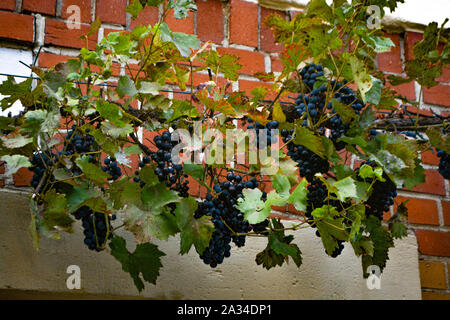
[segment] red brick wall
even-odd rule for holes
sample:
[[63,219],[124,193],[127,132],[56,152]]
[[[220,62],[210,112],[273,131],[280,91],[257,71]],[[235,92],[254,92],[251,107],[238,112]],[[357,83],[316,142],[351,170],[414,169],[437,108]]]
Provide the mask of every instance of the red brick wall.
[[[91,0],[25,0],[21,1],[9,0],[1,0],[0,5],[0,39],[22,44],[35,49],[37,39],[43,39],[44,47],[38,61],[39,66],[48,67],[65,60],[70,56],[76,56],[77,52],[85,43],[77,38],[86,31],[95,16],[102,19],[104,31],[100,29],[99,34],[90,41],[89,46],[93,47],[103,33],[131,28],[140,23],[156,23],[159,12],[154,8],[148,8],[143,11],[136,21],[131,21],[124,10],[128,0],[97,0],[91,9]],[[288,19],[296,13],[262,8],[255,4],[239,0],[224,1],[214,0],[198,0],[198,11],[183,21],[177,21],[171,15],[167,20],[173,30],[196,34],[203,41],[210,41],[217,45],[220,52],[232,53],[240,57],[242,66],[240,79],[237,84],[240,90],[248,90],[259,84],[253,74],[257,72],[280,72],[282,67],[276,53],[283,48],[274,42],[270,30],[260,23],[269,13],[276,13]],[[419,265],[424,299],[450,299],[450,205],[449,184],[436,171],[438,160],[435,155],[428,153],[423,155],[427,176],[425,184],[410,191],[401,191],[397,201],[410,200],[407,205],[409,210],[409,228],[416,233],[419,249]],[[421,38],[422,34],[410,31],[390,35],[396,46],[391,52],[380,54],[377,60],[379,68],[386,73],[404,75],[404,62],[412,57],[412,44]],[[424,89],[423,108],[446,114],[450,111],[450,72],[446,71],[439,86],[429,89]],[[82,30],[68,30],[63,21],[69,16],[65,10],[72,4],[78,4],[81,8]],[[419,86],[411,83],[395,88],[410,99],[418,99]],[[27,170],[22,170],[11,180],[6,179],[7,184],[14,184],[18,186],[27,186],[31,176]],[[199,185],[192,181],[193,195],[204,194]],[[40,14],[45,24],[45,28],[38,28],[36,13]],[[1,179],[4,168],[0,166],[0,187],[5,183]],[[298,214],[292,207],[288,206],[285,212]],[[199,74],[193,79],[205,79],[204,75]],[[175,98],[182,98],[180,94],[175,94]],[[45,34],[38,34],[40,29]],[[115,73],[119,74],[120,68]]]

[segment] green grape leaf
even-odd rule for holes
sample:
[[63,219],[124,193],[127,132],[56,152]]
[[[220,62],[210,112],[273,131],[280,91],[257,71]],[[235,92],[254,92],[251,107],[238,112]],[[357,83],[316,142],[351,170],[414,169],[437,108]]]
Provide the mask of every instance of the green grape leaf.
[[146,186],[152,187],[159,183],[159,181],[158,176],[155,174],[154,169],[155,171],[155,166],[151,165],[153,166],[146,166],[142,168],[139,172],[139,176],[142,181],[146,183]]
[[373,167],[366,164],[363,164],[359,169],[359,176],[363,178],[363,179],[370,178],[375,178],[379,180],[380,181],[384,182],[385,180],[382,175],[383,175],[383,171],[382,168],[378,167],[374,169]]
[[278,254],[271,248],[269,244],[267,246],[262,252],[258,253],[255,259],[257,265],[261,265],[266,269],[268,270],[274,267],[278,266],[282,266],[285,260],[285,258],[282,254]]
[[120,77],[118,83],[116,91],[120,98],[122,98],[125,96],[133,97],[139,92],[136,88],[135,84],[130,78],[128,75],[125,75]]
[[294,205],[295,209],[299,211],[305,211],[307,206],[307,193],[308,195],[307,185],[308,183],[306,179],[303,179],[297,186],[289,197],[288,202]]
[[[229,54],[225,54],[220,57],[217,51],[212,50],[205,53],[200,59],[206,66],[212,70],[216,70],[224,74],[225,78],[235,81],[237,80],[239,75],[238,70],[243,66],[238,63],[239,57],[234,55]],[[207,55],[206,58],[204,55]]]
[[[284,231],[274,231],[269,234],[268,244],[273,251],[277,254],[281,255],[284,257],[290,256],[293,260],[295,264],[299,267],[302,263],[301,251],[296,244],[292,244],[293,236],[285,236]],[[284,228],[282,224],[274,219],[272,219],[274,228],[280,230]]]
[[364,255],[362,260],[364,276],[367,277],[367,267],[371,265],[376,265],[380,267],[381,271],[385,268],[387,260],[389,259],[388,254],[389,248],[395,247],[392,236],[385,227],[381,225],[381,221],[374,216],[369,216],[366,220],[366,231],[370,234],[369,237],[373,244],[373,256]]
[[266,203],[261,199],[262,195],[262,191],[258,189],[246,189],[248,188],[242,190],[243,198],[238,198],[238,205],[235,207],[239,210],[244,213],[244,219],[248,221],[251,224],[256,224],[261,222],[265,220],[270,214],[270,206],[267,205],[268,199]]
[[355,182],[353,178],[351,177],[347,177],[345,178],[337,181],[333,184],[334,186],[337,190],[336,194],[338,197],[340,201],[345,201],[345,199],[350,198],[354,198],[357,196],[357,192]]
[[284,176],[286,175],[277,174],[273,176],[272,175],[271,180],[272,184],[274,188],[281,197],[285,198],[290,196],[290,188],[291,186],[288,177]]
[[395,239],[399,239],[404,237],[407,236],[407,229],[405,225],[400,221],[390,221],[389,224],[389,229],[392,235]]
[[132,1],[126,8],[126,12],[131,14],[132,18],[132,19],[136,19],[139,14],[144,8],[140,0],[132,0]]
[[362,236],[355,241],[351,241],[352,246],[354,250],[356,256],[366,255],[371,256],[373,256],[374,248],[373,243],[368,236]]
[[95,183],[100,185],[104,184],[106,179],[110,177],[107,173],[101,170],[101,168],[97,165],[89,162],[89,157],[85,155],[76,160],[76,162],[77,166],[81,169],[84,175],[89,179]]
[[309,3],[306,11],[308,16],[318,16],[325,20],[329,22],[333,22],[333,14],[332,10],[327,4],[325,0],[311,0]]
[[67,193],[66,200],[67,198],[67,204],[69,211],[73,212],[74,211],[82,204],[87,200],[88,200],[97,196],[97,194],[94,190],[89,188],[89,187],[86,183],[81,186],[77,186],[73,187],[71,191]]
[[30,167],[33,165],[29,162],[28,158],[22,155],[5,155],[1,157],[0,156],[0,160],[6,162],[6,165],[5,176],[9,176],[17,172],[20,168],[26,167]]
[[353,169],[352,169],[348,166],[344,164],[340,164],[333,166],[332,170],[335,172],[336,176],[336,178],[340,180],[353,175]]
[[279,173],[284,175],[287,176],[291,185],[294,185],[298,183],[298,174],[297,169],[298,171],[297,163],[290,157],[284,157],[286,158],[281,158],[279,161]]
[[196,93],[197,97],[203,105],[207,108],[211,110],[217,111],[224,114],[224,115],[231,116],[236,116],[236,112],[229,102],[223,99],[218,99],[218,100],[209,97],[209,93],[207,89],[206,88]]
[[116,126],[112,123],[108,121],[104,121],[101,125],[101,129],[102,133],[103,133],[110,136],[114,138],[125,137],[129,134],[133,132],[133,128],[131,124],[127,123],[126,125],[122,127],[118,127]]
[[33,141],[33,138],[27,138],[21,135],[15,135],[15,136],[8,138],[5,136],[1,136],[0,138],[2,142],[4,147],[11,149],[24,147],[25,146]]
[[384,37],[372,36],[371,39],[373,40],[373,44],[375,45],[374,51],[378,53],[389,52],[393,46],[394,48],[395,46],[395,45],[389,37]]
[[444,135],[440,129],[436,127],[429,127],[426,132],[428,139],[429,137],[430,144],[436,148],[444,151],[445,153],[450,154],[450,138],[448,134]]
[[326,205],[322,207],[314,210],[312,214],[315,218],[317,228],[320,234],[321,239],[325,249],[327,253],[331,256],[336,248],[338,248],[338,244],[337,240],[346,241],[348,240],[349,236],[348,232],[345,230],[345,226],[343,224],[343,218],[334,218],[332,217],[338,213],[335,208]]
[[181,200],[178,204],[174,212],[176,217],[178,227],[181,231],[180,254],[187,254],[193,244],[198,254],[202,254],[209,244],[212,234],[214,231],[214,225],[211,221],[211,217],[207,216],[203,216],[198,219],[194,218],[194,214],[197,209],[197,202],[194,198],[190,197]]
[[355,241],[361,229],[361,225],[362,221],[365,217],[365,207],[363,204],[359,204],[354,206],[349,209],[348,214],[351,218],[352,223],[351,230],[349,236],[350,241]]
[[187,17],[188,17],[188,11],[197,11],[197,7],[194,1],[192,0],[178,0],[175,2],[172,0],[169,1],[169,6],[174,9],[174,15],[176,19],[183,19]]
[[155,284],[159,275],[159,271],[162,266],[161,259],[165,254],[161,251],[160,251],[156,245],[149,243],[138,244],[134,252],[130,253],[126,247],[126,242],[122,237],[115,236],[109,244],[111,250],[111,254],[116,260],[120,262],[124,271],[130,274],[133,280],[135,285],[139,291],[142,291],[145,287],[141,277],[147,282]]
[[357,116],[354,111],[351,107],[340,102],[337,99],[333,98],[331,100],[333,108],[336,112],[342,119],[343,123],[347,123],[349,122]]
[[43,213],[43,218],[41,222],[48,228],[51,229],[57,227],[67,232],[72,232],[72,224],[74,221],[67,213],[67,200],[64,194],[57,194],[54,188],[45,194],[45,202],[47,205]]
[[370,77],[372,81],[372,85],[369,90],[365,93],[365,102],[371,103],[372,104],[376,106],[380,103],[382,89],[384,86],[382,82],[378,79],[372,76],[370,76]]
[[326,157],[325,156],[326,151],[324,145],[323,145],[321,137],[314,135],[314,133],[308,129],[304,127],[297,127],[296,130],[296,135],[294,139],[294,143],[298,145],[301,145],[307,148],[322,158]]
[[143,81],[141,82],[140,83],[140,87],[138,91],[140,93],[145,94],[158,95],[160,90],[163,88],[158,82],[149,82]]
[[277,101],[274,105],[272,113],[272,118],[280,123],[282,123],[286,122],[286,116],[283,111],[280,103],[278,102]]
[[349,58],[354,80],[358,86],[358,90],[359,90],[364,102],[367,102],[366,93],[370,90],[373,85],[373,82],[365,66],[363,61],[354,56],[352,56]]
[[100,115],[107,120],[108,120],[115,125],[121,127],[125,126],[125,122],[122,121],[123,116],[123,112],[122,110],[117,104],[111,103],[102,99],[98,99],[100,100],[97,100],[97,104],[96,108]]
[[133,233],[137,242],[140,243],[144,243],[149,241],[153,238],[157,238],[161,240],[168,240],[169,236],[175,235],[178,231],[178,228],[176,224],[175,218],[172,214],[161,210],[157,211],[144,211],[134,205],[131,205],[126,207],[122,212],[122,217],[127,230]]
[[145,186],[142,192],[142,201],[146,209],[152,211],[153,213],[158,214],[162,211],[163,207],[170,203],[179,202],[180,198],[177,192],[173,190],[168,189],[164,183],[158,183],[157,185],[151,186]]
[[204,174],[204,168],[203,166],[199,164],[189,163],[184,163],[183,166],[183,172],[198,180],[203,180]]
[[191,49],[195,50],[200,48],[200,40],[196,37],[198,36],[182,33],[176,32],[172,32],[172,41],[179,51],[182,56],[187,57],[191,54]]

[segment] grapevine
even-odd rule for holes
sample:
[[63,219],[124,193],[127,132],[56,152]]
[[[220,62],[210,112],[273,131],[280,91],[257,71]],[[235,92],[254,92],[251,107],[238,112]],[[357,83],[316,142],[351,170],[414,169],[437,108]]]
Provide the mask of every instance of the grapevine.
[[[219,54],[209,42],[202,44],[196,36],[171,31],[165,19],[171,11],[179,19],[188,16],[195,5],[193,1],[170,1],[164,6],[157,23],[127,31],[110,32],[94,49],[83,48],[78,57],[49,69],[33,68],[39,79],[34,85],[30,79],[19,84],[11,77],[0,85],[2,108],[6,110],[19,99],[24,108],[19,114],[0,117],[0,156],[8,176],[20,173],[19,169],[27,168],[34,174],[30,180],[33,242],[38,245],[41,236],[82,228],[85,246],[91,251],[111,253],[129,272],[128,264],[133,258],[119,232],[131,232],[138,244],[136,250],[144,263],[136,268],[152,265],[150,282],[155,283],[164,253],[151,243],[155,239],[166,241],[177,235],[180,240],[180,254],[187,254],[193,247],[202,261],[213,268],[226,263],[234,250],[244,247],[250,237],[260,237],[267,241],[267,247],[255,257],[256,263],[267,269],[282,265],[290,259],[300,268],[302,261],[302,252],[294,240],[295,233],[307,228],[313,228],[327,255],[336,259],[344,250],[352,250],[361,260],[364,272],[374,263],[384,270],[393,239],[404,237],[406,228],[396,214],[385,223],[383,218],[395,202],[398,190],[412,188],[426,182],[420,154],[434,150],[439,158],[439,173],[447,180],[450,176],[448,117],[422,115],[420,106],[400,96],[388,86],[413,81],[430,88],[449,63],[448,30],[433,23],[428,26],[423,40],[414,45],[414,59],[407,62],[406,76],[401,78],[379,72],[373,62],[377,54],[389,51],[394,45],[380,30],[370,31],[366,27],[367,1],[335,1],[330,6],[319,0],[288,22],[274,14],[264,21],[284,48],[280,55],[284,70],[278,74],[262,73],[252,75],[268,83],[249,92],[233,92],[231,83],[240,81],[240,59],[232,54]],[[288,226],[273,211],[287,208],[299,218]],[[135,18],[152,1],[134,1],[126,10]],[[145,288],[139,272],[129,271],[139,290]],[[193,86],[194,75],[207,73],[209,81]],[[112,69],[114,62],[125,66],[125,73],[114,77]],[[167,98],[166,91],[184,94],[184,99]],[[100,23],[93,23],[85,41],[98,30]],[[382,10],[395,9],[397,1],[388,1]],[[251,138],[250,132],[256,133],[256,144]],[[136,71],[130,62],[138,61]],[[445,48],[441,51],[435,50],[439,44]]]

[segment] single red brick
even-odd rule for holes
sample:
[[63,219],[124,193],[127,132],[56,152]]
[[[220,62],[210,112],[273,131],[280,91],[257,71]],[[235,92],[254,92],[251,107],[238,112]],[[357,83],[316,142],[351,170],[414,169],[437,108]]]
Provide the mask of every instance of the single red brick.
[[16,0],[2,0],[4,1],[0,2],[0,9],[13,10],[15,9]]
[[30,186],[30,182],[32,178],[34,173],[26,168],[22,168],[18,170],[17,173],[13,174],[14,185],[17,187],[25,187]]
[[80,9],[80,16],[81,22],[86,23],[90,23],[92,19],[91,12],[92,11],[91,4],[91,0],[62,0],[62,6],[61,17],[65,19],[67,19],[73,15],[75,11],[69,10],[68,9],[72,6],[78,6]]
[[450,300],[450,294],[446,293],[434,292],[426,291],[422,291],[422,300]]
[[173,9],[171,10],[168,15],[165,21],[169,26],[170,30],[174,32],[181,32],[190,34],[194,34],[194,12],[188,12],[188,17],[187,17],[183,19],[179,19],[175,18]]
[[426,151],[421,154],[421,159],[423,163],[428,164],[434,165],[438,165],[440,161],[440,159],[441,158],[437,157],[435,150],[434,152],[430,151]]
[[271,71],[274,72],[282,72],[284,67],[282,61],[277,57],[271,56]]
[[150,25],[154,25],[158,22],[159,16],[158,8],[156,7],[145,7],[143,11],[138,15],[136,19],[132,20],[131,19],[130,28],[133,29],[137,26],[142,25],[146,26],[150,24]]
[[258,47],[258,21],[257,17],[258,13],[258,7],[256,4],[240,0],[231,0],[230,20],[230,43],[239,44],[245,45],[253,47]]
[[264,56],[260,52],[241,50],[240,49],[228,48],[219,47],[217,49],[220,54],[225,54],[225,53],[238,56],[241,59],[237,62],[243,66],[238,72],[242,74],[252,75],[256,73],[265,71]]
[[442,208],[442,210],[444,223],[446,226],[450,226],[450,201],[443,201],[441,202]]
[[224,39],[224,29],[223,14],[222,1],[216,0],[208,0],[206,1],[198,1],[196,2],[198,10],[197,13],[197,34],[200,40],[205,41],[211,41],[220,44]]
[[[420,224],[435,225],[439,225],[438,210],[437,204],[435,200],[421,199],[406,197],[399,196],[395,198],[395,199],[398,204],[408,200],[406,204],[408,211],[408,221],[411,223]],[[397,206],[395,203],[394,207],[394,211],[396,210]]]
[[271,99],[275,98],[276,94],[272,89],[272,84],[268,83],[255,81],[245,80],[239,80],[239,91],[243,91],[247,92],[248,95],[251,95],[250,92],[253,88],[258,87],[264,87],[268,89],[266,97],[266,99]]
[[[198,86],[199,84],[204,83],[210,81],[209,75],[198,73],[194,73],[193,76],[193,84],[194,86]],[[213,77],[212,81],[216,82],[216,85],[221,88],[225,88],[227,81],[225,78],[221,77],[217,77],[213,75]],[[231,90],[231,85],[229,85],[227,91],[228,92],[232,91]],[[190,87],[190,77],[186,85]]]
[[400,36],[396,34],[390,35],[384,35],[390,38],[395,45],[395,47],[392,47],[390,51],[388,52],[378,54],[377,58],[378,62],[378,66],[380,70],[389,72],[398,73],[402,73],[403,69],[402,68],[401,54],[400,43]]
[[439,84],[439,85],[429,88],[424,88],[424,99],[425,103],[440,105],[450,107],[450,86],[448,85],[443,85]]
[[405,39],[405,52],[406,60],[411,60],[414,58],[413,47],[415,43],[422,40],[423,39],[423,35],[422,33],[412,32],[406,32]]
[[[80,48],[85,47],[86,41],[82,39],[79,39],[79,37],[88,33],[90,27],[87,25],[81,25],[81,29],[68,29],[65,22],[61,21],[47,19],[46,22],[45,34],[46,32],[45,40],[45,44],[51,44],[59,46],[75,48]],[[97,34],[93,34],[95,35],[89,37],[89,49],[94,49],[97,43]]]
[[443,262],[425,261],[419,261],[419,269],[420,273],[421,285],[423,287],[429,288],[444,289],[446,288],[446,283],[445,268]]
[[397,93],[405,97],[410,100],[416,100],[415,87],[414,82],[408,82],[410,83],[406,83],[396,86],[394,86],[389,83],[387,83],[387,87],[393,88]]
[[[419,111],[420,115],[431,116],[433,116],[434,115],[432,111],[428,109],[420,109]],[[406,111],[410,112],[414,114],[416,114],[418,111],[416,106],[409,105],[405,107]]]
[[96,16],[100,18],[102,22],[124,25],[126,24],[126,12],[125,10],[127,6],[127,0],[97,0],[96,12]]
[[7,38],[16,40],[20,41],[33,42],[34,34],[34,17],[30,15],[16,14],[16,13],[0,11],[0,38]]
[[39,0],[23,0],[23,4],[22,9],[25,11],[33,12],[37,12],[50,15],[55,15],[56,13],[56,0],[47,0],[43,1]]
[[261,11],[260,16],[261,16],[260,37],[260,44],[261,50],[268,52],[279,52],[283,50],[283,46],[280,44],[276,44],[274,36],[272,30],[264,24],[265,20],[269,15],[276,14],[283,18],[286,18],[286,13],[283,11],[270,9],[261,7]]
[[67,56],[54,54],[53,53],[41,52],[39,56],[39,58],[38,63],[40,67],[48,68],[53,67],[59,63],[64,62],[65,62],[69,59],[74,58],[74,57]]
[[417,238],[419,248],[419,252],[426,255],[441,256],[450,257],[450,232],[443,232],[419,229],[414,231]]
[[413,191],[417,192],[435,194],[441,195],[445,195],[445,189],[444,180],[442,176],[440,175],[438,171],[434,170],[425,170],[426,179],[425,183],[423,183],[420,185],[413,188]]

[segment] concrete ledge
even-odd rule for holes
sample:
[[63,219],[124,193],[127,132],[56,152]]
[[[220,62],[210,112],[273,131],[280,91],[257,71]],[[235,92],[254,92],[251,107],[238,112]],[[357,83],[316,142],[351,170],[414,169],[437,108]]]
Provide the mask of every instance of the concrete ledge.
[[[325,253],[319,238],[314,235],[314,230],[308,229],[296,232],[296,241],[303,253],[303,264],[299,270],[293,263],[267,271],[254,262],[255,255],[265,247],[267,239],[249,238],[244,248],[233,248],[231,257],[225,260],[223,264],[214,270],[202,263],[194,249],[187,255],[179,256],[179,237],[171,238],[168,242],[154,241],[167,254],[162,260],[164,266],[156,286],[147,283],[143,293],[139,294],[133,284],[131,277],[122,271],[119,263],[106,252],[96,253],[89,251],[83,244],[81,226],[77,223],[75,234],[63,234],[60,240],[41,239],[41,249],[37,251],[33,248],[28,231],[30,216],[27,196],[21,193],[0,191],[0,281],[1,297],[10,298],[24,296],[41,297],[57,296],[68,299],[76,295],[80,298],[109,298],[113,296],[160,299],[421,299],[416,238],[411,234],[405,239],[396,242],[396,248],[390,251],[390,259],[381,280],[381,290],[368,290],[364,279],[359,259],[354,256],[351,248],[347,245],[342,255],[335,259],[329,258]],[[67,267],[74,264],[81,268],[81,290],[70,290],[66,289]],[[134,247],[131,233],[123,233],[130,248]]]

